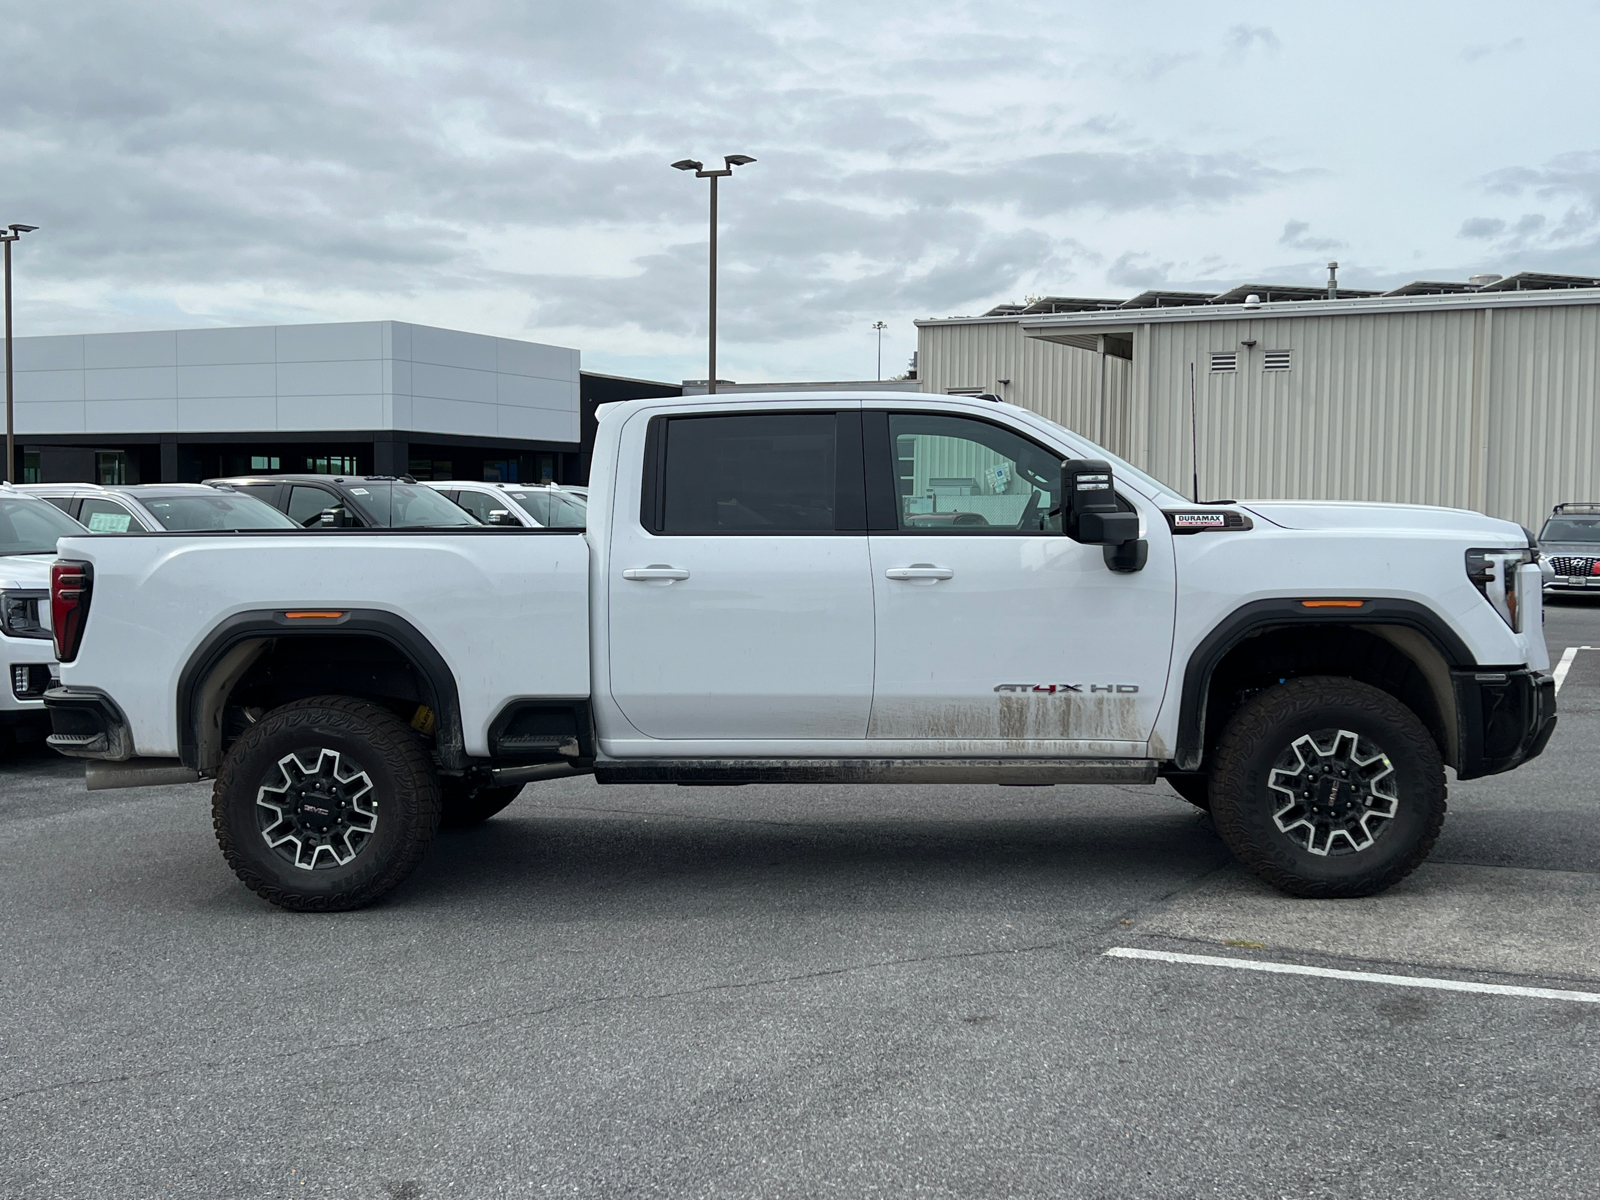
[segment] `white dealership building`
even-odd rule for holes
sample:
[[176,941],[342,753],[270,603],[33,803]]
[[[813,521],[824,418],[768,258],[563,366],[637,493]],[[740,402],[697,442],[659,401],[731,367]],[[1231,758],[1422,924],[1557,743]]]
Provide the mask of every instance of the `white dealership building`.
[[[21,478],[35,481],[170,482],[257,471],[309,471],[519,480],[568,479],[579,469],[583,383],[577,349],[392,321],[29,337],[15,339],[15,420]],[[610,392],[638,391],[621,385],[638,382],[610,380]]]

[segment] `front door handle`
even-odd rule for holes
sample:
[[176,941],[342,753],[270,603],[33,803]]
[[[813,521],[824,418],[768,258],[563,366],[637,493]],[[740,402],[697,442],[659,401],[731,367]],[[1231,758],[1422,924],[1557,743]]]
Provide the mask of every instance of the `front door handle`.
[[690,572],[686,569],[674,567],[666,564],[653,564],[646,567],[625,569],[622,573],[624,580],[646,582],[669,582],[685,580],[690,577]]
[[953,569],[920,562],[907,567],[888,568],[885,573],[887,578],[893,580],[927,580],[932,581],[947,580],[953,578],[954,573]]

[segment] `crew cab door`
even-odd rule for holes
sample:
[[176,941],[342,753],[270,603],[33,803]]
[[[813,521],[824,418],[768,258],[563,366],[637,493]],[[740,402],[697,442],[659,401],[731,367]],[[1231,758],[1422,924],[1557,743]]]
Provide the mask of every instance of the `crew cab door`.
[[1162,702],[1174,630],[1175,580],[1170,534],[1158,508],[1127,492],[1143,515],[1149,554],[1144,569],[1123,575],[1109,570],[1101,546],[1079,544],[1063,535],[1058,509],[1061,455],[1004,422],[946,412],[864,412],[871,525],[870,543],[876,602],[876,678],[869,739],[986,743],[992,752],[1098,756],[1143,755]]
[[606,572],[610,696],[630,724],[652,739],[859,739],[865,736],[872,689],[873,631],[872,587],[865,526],[859,410],[839,412],[837,402],[827,407],[634,415],[622,433],[619,461],[627,477],[617,479]]

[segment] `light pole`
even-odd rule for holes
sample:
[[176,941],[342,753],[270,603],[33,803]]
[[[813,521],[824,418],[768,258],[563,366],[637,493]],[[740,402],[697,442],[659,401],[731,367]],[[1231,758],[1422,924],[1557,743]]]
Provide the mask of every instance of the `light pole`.
[[684,159],[670,164],[676,169],[695,172],[696,177],[710,180],[709,293],[708,390],[708,394],[716,394],[717,277],[718,187],[719,178],[732,175],[735,167],[754,163],[756,159],[746,155],[737,154],[724,156],[725,169],[705,171],[702,161]]
[[15,463],[12,313],[12,243],[18,240],[22,234],[35,231],[38,227],[22,224],[11,224],[8,228],[0,231],[0,241],[4,248],[4,346],[5,368],[5,454],[4,483],[14,483]]
[[885,322],[878,320],[872,327],[877,333],[877,380],[881,382],[882,378],[882,340],[883,332],[887,327]]

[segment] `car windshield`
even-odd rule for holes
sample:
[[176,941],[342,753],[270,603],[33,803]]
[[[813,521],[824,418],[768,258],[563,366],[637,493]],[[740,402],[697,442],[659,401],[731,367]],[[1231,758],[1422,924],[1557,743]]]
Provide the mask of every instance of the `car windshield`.
[[1600,519],[1551,518],[1546,523],[1539,537],[1539,541],[1557,543],[1600,543]]
[[58,538],[85,534],[85,529],[53,505],[42,500],[10,498],[0,498],[0,555],[55,554]]
[[348,491],[379,527],[392,528],[418,528],[476,526],[482,524],[473,516],[430,487],[388,481],[369,480],[348,484]]
[[235,493],[218,492],[213,495],[188,493],[180,495],[154,496],[139,496],[141,503],[161,524],[164,529],[174,531],[233,530],[298,528],[295,522],[269,505],[252,497]]
[[566,529],[585,529],[587,520],[587,502],[585,497],[576,494],[551,490],[534,491],[506,489],[506,494],[542,525],[549,528]]

